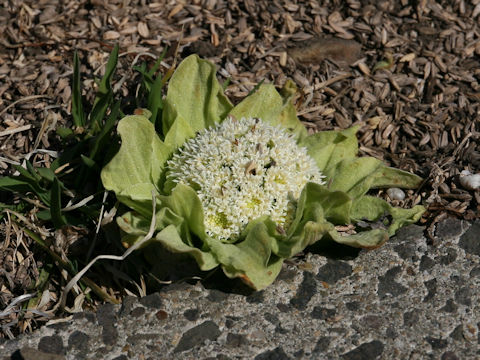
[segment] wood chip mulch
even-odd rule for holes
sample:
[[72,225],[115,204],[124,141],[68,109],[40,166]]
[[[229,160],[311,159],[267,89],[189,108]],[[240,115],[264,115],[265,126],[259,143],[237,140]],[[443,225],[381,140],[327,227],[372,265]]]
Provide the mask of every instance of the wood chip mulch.
[[[408,207],[421,202],[429,208],[422,222],[428,226],[428,234],[433,240],[434,223],[447,216],[470,220],[480,217],[480,190],[470,188],[459,181],[462,171],[480,173],[480,0],[464,1],[405,0],[393,1],[354,0],[340,1],[253,0],[117,1],[80,0],[60,2],[53,0],[28,1],[0,0],[0,175],[12,174],[12,166],[28,159],[37,165],[48,166],[61,149],[54,130],[59,126],[71,126],[71,87],[73,53],[76,48],[80,55],[84,97],[92,104],[96,86],[94,78],[102,75],[107,58],[115,43],[120,45],[120,59],[115,81],[115,91],[123,96],[130,95],[138,76],[132,69],[132,63],[144,60],[152,64],[166,47],[170,49],[163,63],[163,69],[194,52],[217,63],[221,83],[230,78],[227,95],[235,102],[243,98],[262,80],[281,86],[292,78],[300,91],[296,103],[299,116],[310,131],[342,129],[359,124],[360,153],[377,157],[396,167],[416,173],[426,180],[420,189],[406,192],[406,200],[392,200],[396,205]],[[32,242],[19,227],[6,218],[0,228],[0,338],[31,330],[54,314],[59,295],[58,287],[49,288],[36,311],[19,316],[20,296],[30,291],[46,258],[34,249]],[[27,221],[34,221],[33,214],[26,214]]]

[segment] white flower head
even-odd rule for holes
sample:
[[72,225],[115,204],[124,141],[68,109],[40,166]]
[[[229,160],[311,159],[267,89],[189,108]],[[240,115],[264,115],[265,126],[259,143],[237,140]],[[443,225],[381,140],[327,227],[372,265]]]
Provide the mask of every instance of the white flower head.
[[247,224],[260,216],[267,215],[281,227],[286,230],[295,216],[296,203],[304,186],[309,182],[324,184],[323,177],[312,158],[307,154],[306,149],[297,145],[294,137],[280,126],[274,127],[256,118],[243,118],[239,120],[229,117],[216,127],[203,130],[196,137],[189,140],[173,156],[167,163],[167,178],[175,183],[183,183],[195,189],[204,209],[204,221],[207,234],[217,239],[232,241],[236,239]]

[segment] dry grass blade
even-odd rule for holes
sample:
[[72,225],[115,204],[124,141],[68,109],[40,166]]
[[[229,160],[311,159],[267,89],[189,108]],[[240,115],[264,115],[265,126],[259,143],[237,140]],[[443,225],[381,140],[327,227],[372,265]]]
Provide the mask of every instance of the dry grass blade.
[[37,99],[42,98],[50,98],[50,96],[44,95],[30,95],[32,96],[27,96],[19,99],[15,101],[0,111],[0,116],[1,116],[11,108],[12,108],[18,104],[21,103],[26,102]]
[[111,260],[122,261],[146,242],[152,238],[154,234],[156,221],[155,213],[156,205],[156,197],[155,192],[156,191],[152,190],[152,217],[149,230],[143,239],[139,241],[130,247],[122,256],[108,255],[100,255],[96,257],[92,260],[80,271],[69,281],[63,290],[60,301],[60,307],[62,310],[65,308],[66,300],[67,296],[70,291],[75,285],[94,264],[99,260]]
[[30,125],[26,125],[19,127],[6,130],[0,132],[0,137],[1,137],[14,134],[20,132],[28,130],[32,128],[32,126]]

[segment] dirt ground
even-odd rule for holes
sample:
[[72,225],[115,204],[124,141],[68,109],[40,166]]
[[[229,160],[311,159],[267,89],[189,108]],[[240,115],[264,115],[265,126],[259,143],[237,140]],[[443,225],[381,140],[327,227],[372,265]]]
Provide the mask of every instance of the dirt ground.
[[[73,54],[76,48],[80,57],[85,105],[92,104],[96,88],[94,78],[102,75],[109,54],[116,43],[120,44],[120,59],[114,82],[115,92],[124,97],[132,96],[138,76],[132,69],[132,64],[145,61],[152,65],[165,48],[169,49],[162,65],[162,71],[193,52],[217,64],[220,83],[230,80],[226,93],[234,103],[243,98],[261,81],[270,82],[280,87],[292,78],[300,91],[296,102],[298,115],[310,131],[342,129],[359,124],[360,153],[382,159],[390,165],[416,173],[426,179],[420,189],[407,192],[405,200],[396,200],[396,205],[409,207],[422,202],[428,210],[421,222],[431,227],[440,219],[450,216],[471,220],[480,217],[480,192],[458,182],[462,171],[480,173],[480,0],[464,1],[405,0],[393,1],[350,0],[291,1],[287,0],[255,0],[115,1],[34,1],[0,0],[0,175],[13,174],[12,165],[29,158],[35,165],[51,163],[61,148],[54,130],[59,126],[72,126],[71,107]],[[34,287],[46,258],[19,226],[4,217],[0,226],[0,310]],[[41,308],[26,317],[19,317],[18,312],[0,313],[0,336],[13,336],[20,332],[29,331],[56,312],[62,276],[48,288]],[[91,229],[77,231],[75,236],[91,236]],[[25,214],[29,222],[37,221],[33,213]]]

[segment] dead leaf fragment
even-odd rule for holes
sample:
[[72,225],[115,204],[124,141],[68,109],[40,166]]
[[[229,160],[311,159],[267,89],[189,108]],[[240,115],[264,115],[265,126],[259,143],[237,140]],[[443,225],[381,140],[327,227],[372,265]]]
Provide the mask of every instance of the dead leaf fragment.
[[103,38],[105,40],[114,40],[119,38],[120,36],[120,34],[118,32],[114,31],[108,31],[104,33]]
[[137,26],[138,33],[144,38],[148,38],[150,34],[149,33],[148,25],[143,22],[139,22]]
[[288,50],[288,53],[295,61],[304,65],[313,64],[317,64],[325,60],[329,60],[340,63],[352,64],[361,58],[361,46],[357,41],[334,38],[318,38],[316,39],[305,42],[304,46],[295,47]]
[[416,54],[414,53],[410,53],[405,55],[399,59],[399,62],[409,62],[415,59],[416,58]]

